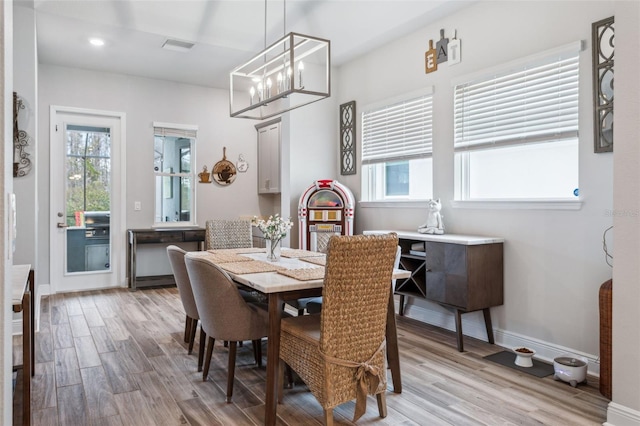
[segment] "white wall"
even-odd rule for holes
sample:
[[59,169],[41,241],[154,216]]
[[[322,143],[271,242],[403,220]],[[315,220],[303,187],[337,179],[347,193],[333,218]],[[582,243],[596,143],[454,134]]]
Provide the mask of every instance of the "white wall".
[[12,313],[11,259],[9,255],[10,246],[7,239],[8,231],[8,208],[7,197],[13,190],[12,167],[12,159],[13,141],[12,137],[13,95],[13,35],[12,2],[2,2],[0,6],[0,21],[3,27],[0,31],[0,124],[2,143],[0,151],[0,185],[2,192],[0,199],[0,223],[2,223],[2,233],[5,237],[0,239],[0,304],[2,308],[0,332],[0,339],[2,346],[0,353],[0,423],[7,425],[12,423],[12,366],[13,362],[12,355],[11,319]]
[[[591,2],[505,2],[483,1],[408,36],[394,41],[341,67],[337,93],[338,103],[356,100],[358,113],[368,104],[434,85],[434,196],[443,199],[443,214],[447,232],[505,237],[505,304],[492,310],[493,324],[498,330],[497,338],[502,342],[525,341],[545,354],[543,349],[567,350],[596,359],[599,351],[598,324],[598,290],[600,285],[611,276],[612,270],[605,264],[602,243],[602,232],[611,225],[613,154],[594,154],[592,130],[591,55],[590,47],[591,23],[613,15],[613,4],[607,1]],[[587,47],[580,55],[580,192],[583,205],[580,211],[479,209],[452,209],[450,202],[454,195],[453,154],[453,79],[496,65],[569,43],[583,39]],[[415,230],[426,218],[426,210],[417,208],[359,208],[356,212],[356,230],[375,229]],[[462,62],[454,67],[443,63],[435,73],[424,74],[424,55],[430,39],[437,41],[441,27],[451,39],[456,29],[461,42]],[[446,326],[453,327],[453,319],[433,303],[413,301],[420,309],[409,309],[408,315],[425,315],[425,308],[433,317],[442,318]],[[358,175],[342,179],[360,199],[360,168]],[[481,314],[465,314],[465,320],[481,332]]]
[[15,264],[36,264],[36,242],[37,224],[36,219],[37,209],[36,198],[38,190],[36,175],[36,147],[38,139],[37,128],[37,48],[34,10],[26,7],[15,7],[14,12],[14,74],[13,89],[22,100],[25,108],[19,112],[19,124],[20,130],[25,130],[30,137],[29,145],[26,149],[31,163],[31,171],[25,176],[14,179],[14,191],[16,195],[17,219],[17,234],[20,238],[16,241]]
[[[214,184],[196,184],[196,218],[201,227],[210,218],[231,218],[261,214],[257,193],[257,154],[255,121],[229,118],[227,91],[165,81],[45,65],[39,65],[39,130],[41,142],[38,146],[38,158],[49,159],[49,106],[54,105],[126,112],[127,187],[126,228],[148,228],[154,221],[153,121],[199,125],[194,168],[198,173],[206,163],[209,170],[222,158],[224,145],[228,161],[236,162],[242,153],[250,166],[247,172],[238,174],[233,184],[225,187]],[[38,215],[40,230],[38,237],[39,262],[38,273],[44,281],[49,279],[49,249],[48,226],[50,219],[49,202],[49,161],[39,161],[38,168],[39,205],[43,206]],[[141,201],[142,211],[134,211],[134,201]],[[170,271],[166,262],[152,266]]]
[[640,2],[618,1],[615,7],[615,30],[616,34],[615,73],[616,90],[615,97],[615,131],[614,154],[615,161],[614,182],[614,207],[616,214],[614,221],[616,245],[613,279],[613,328],[613,370],[613,400],[608,409],[607,424],[621,426],[640,424],[640,327],[640,309],[640,267],[638,262],[640,251],[640,225],[638,221],[640,209],[640,148],[638,144],[640,107],[640,80],[637,73],[640,68]]

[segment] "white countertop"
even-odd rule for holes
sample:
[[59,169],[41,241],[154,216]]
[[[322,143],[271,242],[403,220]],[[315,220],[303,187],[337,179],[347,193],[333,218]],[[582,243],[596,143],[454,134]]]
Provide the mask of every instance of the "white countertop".
[[450,234],[437,235],[431,234],[424,234],[414,231],[388,230],[367,230],[362,233],[366,235],[383,234],[394,232],[402,239],[409,239],[419,241],[438,242],[465,245],[476,245],[498,243],[503,243],[505,239],[497,237],[477,236],[466,235]]

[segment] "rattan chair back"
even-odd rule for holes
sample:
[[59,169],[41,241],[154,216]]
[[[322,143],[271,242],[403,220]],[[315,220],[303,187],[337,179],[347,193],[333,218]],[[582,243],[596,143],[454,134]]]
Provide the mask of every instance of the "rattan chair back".
[[386,387],[386,366],[385,333],[392,272],[398,244],[397,234],[378,235],[334,236],[329,241],[323,291],[323,302],[321,315],[306,315],[282,320],[281,335],[280,359],[297,372],[324,409],[325,424],[333,424],[333,408],[343,403],[356,399],[354,422],[366,411],[366,394],[375,394],[378,399],[378,406],[381,417],[386,416],[386,406],[384,394]]
[[227,220],[215,219],[215,220],[206,220],[205,243],[207,249],[223,249],[246,248],[253,247],[252,226],[250,220]]

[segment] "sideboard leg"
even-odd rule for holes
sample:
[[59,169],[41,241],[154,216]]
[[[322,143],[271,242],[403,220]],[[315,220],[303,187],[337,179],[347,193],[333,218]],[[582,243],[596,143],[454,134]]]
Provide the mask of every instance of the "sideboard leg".
[[464,351],[463,346],[463,341],[462,326],[461,317],[462,313],[459,309],[455,309],[455,319],[456,327],[457,343],[457,347],[459,352],[463,352]]
[[400,295],[399,304],[399,312],[398,312],[400,316],[404,316],[404,309],[405,297],[404,295]]
[[490,308],[484,308],[483,311],[484,318],[488,341],[489,343],[494,344],[494,336],[492,327],[492,323],[490,313]]

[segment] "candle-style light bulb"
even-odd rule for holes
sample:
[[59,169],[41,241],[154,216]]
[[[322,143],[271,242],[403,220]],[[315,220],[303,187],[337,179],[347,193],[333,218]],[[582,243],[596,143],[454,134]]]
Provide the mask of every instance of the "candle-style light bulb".
[[258,101],[261,102],[263,98],[263,86],[262,82],[259,82],[257,87],[258,89]]
[[277,92],[278,94],[282,92],[283,77],[281,72],[279,72],[277,76]]
[[272,81],[270,78],[267,78],[266,83],[267,91],[266,89],[267,95],[266,93],[266,98],[270,98],[271,97],[271,93]]
[[304,69],[304,65],[302,61],[300,61],[298,66],[299,82],[299,86],[301,89],[304,88],[303,83],[302,74]]
[[250,95],[250,105],[252,105],[254,101],[255,90],[253,86],[252,86],[249,91]]
[[290,66],[288,67],[287,68],[287,88],[289,89],[291,88],[291,84],[292,70]]

